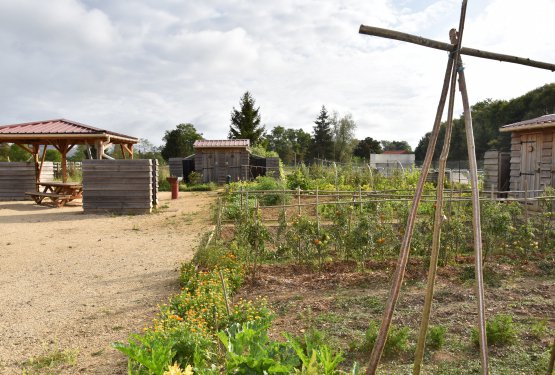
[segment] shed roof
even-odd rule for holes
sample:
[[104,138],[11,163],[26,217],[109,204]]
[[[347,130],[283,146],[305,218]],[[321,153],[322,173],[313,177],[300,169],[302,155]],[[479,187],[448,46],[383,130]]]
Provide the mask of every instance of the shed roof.
[[196,148],[246,148],[250,146],[250,141],[247,139],[234,139],[232,140],[199,140],[195,141],[193,147]]
[[382,154],[410,154],[412,153],[406,150],[387,150],[382,152],[384,153]]
[[17,138],[29,140],[44,138],[60,137],[67,138],[89,138],[98,135],[99,137],[108,136],[115,139],[129,143],[138,143],[137,138],[114,132],[94,127],[77,122],[64,119],[49,120],[15,124],[0,126],[0,141],[13,142],[13,139]]
[[548,128],[555,127],[555,114],[548,114],[543,116],[528,120],[526,120],[502,126],[500,129],[501,132],[507,132],[528,130]]

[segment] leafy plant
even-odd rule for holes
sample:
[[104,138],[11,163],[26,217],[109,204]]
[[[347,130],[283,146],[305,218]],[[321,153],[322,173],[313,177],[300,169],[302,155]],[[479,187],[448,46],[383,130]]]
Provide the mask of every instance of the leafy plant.
[[445,342],[445,337],[447,329],[445,326],[439,325],[437,326],[433,326],[429,327],[427,338],[427,346],[433,349],[441,349]]
[[[408,340],[410,333],[410,329],[407,327],[397,327],[392,324],[389,330],[384,348],[384,355],[394,355],[399,354],[408,350],[409,344]],[[372,350],[379,333],[379,326],[375,321],[371,321],[368,328],[365,333],[364,339],[360,348],[362,350],[368,352]]]
[[293,351],[285,344],[270,340],[267,333],[268,324],[261,322],[248,322],[241,324],[236,323],[232,325],[227,329],[218,333],[218,337],[226,349],[226,367],[227,373],[250,374],[288,374],[292,373],[294,368],[298,366],[299,362]]
[[132,335],[128,341],[128,345],[118,342],[111,344],[114,348],[120,351],[129,357],[128,367],[129,373],[144,374],[162,374],[166,368],[172,364],[172,360],[175,354],[173,347],[173,342],[170,343],[165,340],[157,332],[148,332],[145,336],[137,335]]
[[[517,332],[513,322],[512,316],[504,314],[498,314],[489,319],[486,324],[486,333],[488,346],[506,346],[514,344],[517,338]],[[472,341],[477,347],[479,344],[479,334],[477,329],[473,327],[471,334]]]
[[533,321],[533,322],[530,328],[530,335],[535,338],[537,339],[541,339],[545,337],[547,335],[548,331],[548,323],[546,319],[540,319]]

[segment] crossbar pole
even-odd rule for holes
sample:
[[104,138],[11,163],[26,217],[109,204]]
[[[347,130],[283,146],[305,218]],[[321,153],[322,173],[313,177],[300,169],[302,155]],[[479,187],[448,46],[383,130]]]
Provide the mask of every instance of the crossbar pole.
[[[438,41],[414,35],[393,30],[375,27],[371,26],[361,25],[358,33],[367,35],[380,37],[402,41],[419,45],[449,52],[453,52],[453,45],[451,44]],[[555,71],[555,64],[548,63],[510,55],[496,53],[472,48],[462,47],[459,54],[500,61],[524,65],[546,70]]]

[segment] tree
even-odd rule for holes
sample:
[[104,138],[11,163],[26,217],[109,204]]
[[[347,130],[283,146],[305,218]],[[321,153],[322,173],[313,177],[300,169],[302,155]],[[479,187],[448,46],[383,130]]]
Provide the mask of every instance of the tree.
[[276,126],[266,137],[268,149],[277,152],[284,164],[291,164],[304,162],[310,149],[312,141],[310,134],[300,129],[285,128],[281,126]]
[[354,142],[354,132],[356,128],[356,124],[353,119],[351,114],[346,114],[348,115],[343,116],[340,120],[336,122],[337,124],[334,128],[334,140],[335,160],[339,160],[341,162],[350,162],[355,144]]
[[[538,117],[546,114],[555,113],[555,82],[538,88],[510,101],[486,99],[471,106],[476,152],[477,158],[482,158],[487,150],[494,149],[501,151],[509,151],[511,136],[509,132],[500,133],[499,128],[504,125]],[[449,159],[451,161],[468,159],[464,126],[464,115],[453,121],[453,131]],[[426,134],[420,141],[415,151],[415,160],[423,160],[429,140],[429,134]],[[433,160],[439,159],[439,151],[442,147],[446,124],[442,124],[439,135]]]
[[295,153],[295,163],[303,163],[308,160],[309,154],[309,150],[311,150],[313,144],[313,140],[310,134],[306,132],[302,129],[293,130],[295,142],[293,144],[293,149]]
[[354,149],[353,154],[358,157],[363,158],[369,158],[371,154],[377,154],[382,153],[382,148],[380,142],[370,137],[368,137],[363,140],[359,141]]
[[27,161],[31,159],[32,159],[32,154],[31,154],[15,144],[11,144],[9,154],[9,160],[13,162],[18,162]]
[[392,141],[382,140],[381,143],[382,147],[384,151],[405,151],[412,152],[412,149],[408,142],[404,141]]
[[228,139],[249,139],[253,146],[260,142],[264,136],[265,127],[260,125],[261,120],[259,112],[259,107],[255,109],[255,100],[248,91],[242,95],[240,106],[240,110],[235,109],[235,106],[231,113],[231,121]]
[[46,150],[45,159],[46,161],[59,162],[61,162],[62,157],[60,153],[60,152],[54,149],[48,149]]
[[7,143],[0,143],[0,161],[4,161],[5,162],[10,160],[10,145]]
[[275,126],[271,131],[266,137],[268,149],[277,152],[281,160],[286,164],[290,164],[294,161],[295,153],[293,147],[294,138],[292,139],[290,132],[293,129],[287,129],[281,126]]
[[172,157],[185,157],[194,153],[193,147],[194,141],[203,139],[202,133],[198,133],[194,126],[190,123],[182,124],[177,125],[176,129],[170,131],[166,131],[163,139],[166,143],[162,148],[161,153],[164,159],[167,160]]
[[325,106],[322,106],[320,113],[315,122],[314,120],[315,125],[313,128],[313,139],[312,156],[314,157],[326,159],[332,159],[334,155],[333,154],[333,136],[331,126],[331,122]]

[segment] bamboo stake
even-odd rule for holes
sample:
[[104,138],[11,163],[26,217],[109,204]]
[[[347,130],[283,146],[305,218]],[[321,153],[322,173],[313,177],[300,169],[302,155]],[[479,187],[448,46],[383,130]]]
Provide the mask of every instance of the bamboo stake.
[[423,192],[424,186],[430,167],[437,140],[449,85],[449,81],[453,65],[453,59],[448,59],[443,86],[430,139],[427,150],[420,177],[416,188],[412,206],[409,213],[398,260],[395,273],[393,277],[391,290],[384,311],[379,333],[372,350],[369,361],[366,373],[368,375],[374,375],[376,371],[384,348],[394,309],[397,301],[408,260],[411,240],[417,213],[417,209]]
[[486,330],[485,305],[483,278],[482,251],[482,243],[478,179],[475,145],[472,124],[472,119],[465,79],[464,70],[458,68],[459,80],[459,87],[463,102],[465,127],[469,162],[470,181],[472,189],[472,200],[473,220],[472,220],[474,236],[475,267],[476,289],[478,316],[480,353],[482,374],[487,375],[489,371]]
[[[441,227],[443,219],[443,206],[444,188],[445,172],[450,145],[452,130],[454,102],[456,87],[457,68],[459,64],[459,56],[456,52],[455,58],[456,64],[451,75],[447,122],[443,146],[439,161],[439,165],[436,194],[437,194],[433,231],[432,244],[425,299],[414,363],[413,370],[413,375],[419,375],[424,354],[425,344],[433,298],[437,267],[441,238]],[[455,29],[451,29],[450,34],[451,40],[455,48],[460,45],[462,33],[457,40]],[[464,19],[466,3],[463,3],[463,9],[461,12],[461,19],[459,27],[461,34],[464,27]]]
[[547,375],[552,375],[554,370],[555,360],[555,338],[554,338],[552,346],[550,360],[548,366]]
[[[361,25],[359,29],[359,33],[368,35],[375,36],[407,42],[427,47],[451,52],[454,49],[452,44],[442,42],[392,30],[375,27],[371,26]],[[512,63],[529,66],[546,70],[555,71],[555,64],[537,61],[525,58],[485,51],[472,48],[462,47],[459,54]]]
[[222,286],[225,303],[227,315],[229,318],[230,314],[230,309],[229,304],[226,287],[225,282],[223,275],[222,270],[219,270],[219,274]]

